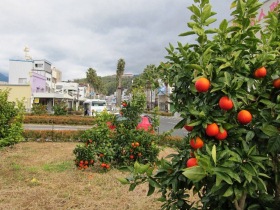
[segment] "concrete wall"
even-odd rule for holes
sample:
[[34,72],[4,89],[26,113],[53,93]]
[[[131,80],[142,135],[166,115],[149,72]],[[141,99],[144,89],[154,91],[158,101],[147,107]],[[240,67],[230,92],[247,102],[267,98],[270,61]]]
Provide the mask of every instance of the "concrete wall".
[[30,73],[33,67],[33,62],[29,60],[10,60],[9,63],[9,84],[19,84],[19,79],[23,80],[26,79],[26,82],[21,83],[23,84],[29,84],[30,80],[29,73],[29,71]]
[[34,72],[31,72],[30,75],[31,92],[33,93],[40,92],[45,92],[46,90],[46,77],[45,77],[42,75],[38,74]]
[[10,90],[8,98],[8,101],[15,102],[18,100],[23,100],[23,103],[25,107],[28,112],[31,111],[31,101],[33,100],[32,98],[31,89],[30,85],[16,85],[4,84],[0,84],[0,90]]

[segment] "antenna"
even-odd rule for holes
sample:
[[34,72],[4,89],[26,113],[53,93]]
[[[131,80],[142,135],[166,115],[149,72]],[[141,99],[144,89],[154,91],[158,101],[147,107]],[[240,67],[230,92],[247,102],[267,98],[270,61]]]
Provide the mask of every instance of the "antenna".
[[29,54],[29,50],[28,46],[25,46],[24,48],[25,56],[25,60],[32,60],[32,58]]

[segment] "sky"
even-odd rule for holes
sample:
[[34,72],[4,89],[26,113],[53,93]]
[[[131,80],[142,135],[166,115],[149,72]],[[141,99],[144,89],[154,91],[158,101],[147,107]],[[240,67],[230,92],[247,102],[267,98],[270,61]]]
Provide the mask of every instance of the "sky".
[[[189,30],[187,24],[190,20],[191,12],[186,8],[194,2],[190,0],[74,0],[0,0],[0,72],[8,74],[9,64],[9,59],[24,59],[24,47],[28,46],[30,55],[34,60],[43,59],[51,62],[52,66],[60,70],[64,81],[86,77],[86,71],[90,68],[95,69],[98,76],[112,75],[116,73],[117,62],[122,57],[125,61],[125,73],[138,74],[142,73],[146,66],[151,64],[158,65],[164,60],[167,55],[166,49],[170,43],[177,47],[177,41],[188,43],[192,41],[190,37],[179,37],[178,35]],[[230,19],[230,10],[231,0],[209,0],[218,20],[214,26],[218,26],[222,19]]]

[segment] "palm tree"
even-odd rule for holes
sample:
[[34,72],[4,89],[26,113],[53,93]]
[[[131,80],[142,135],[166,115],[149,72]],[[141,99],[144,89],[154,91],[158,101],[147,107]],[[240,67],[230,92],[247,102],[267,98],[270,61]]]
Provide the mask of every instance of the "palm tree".
[[152,103],[153,100],[152,95],[153,91],[157,89],[159,86],[158,79],[159,81],[159,74],[157,70],[155,65],[151,64],[152,65],[147,65],[142,75],[143,81],[145,81],[146,88],[150,93],[148,97],[147,95],[147,104],[148,104],[150,109],[152,109],[153,108]]
[[117,107],[120,107],[121,103],[122,87],[122,78],[124,71],[125,67],[125,63],[124,58],[123,60],[122,58],[118,60],[116,75],[117,75],[117,85],[118,83],[117,92]]

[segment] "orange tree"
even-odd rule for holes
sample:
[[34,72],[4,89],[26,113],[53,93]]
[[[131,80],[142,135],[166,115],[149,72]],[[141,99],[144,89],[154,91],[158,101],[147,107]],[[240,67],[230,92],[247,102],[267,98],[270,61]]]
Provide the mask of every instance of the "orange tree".
[[[133,185],[148,181],[149,185],[149,196],[158,187],[162,195],[163,209],[274,209],[279,208],[280,187],[279,179],[280,175],[279,153],[280,149],[280,103],[279,89],[277,85],[280,70],[279,41],[279,8],[267,16],[265,25],[262,29],[259,23],[252,24],[261,5],[257,0],[236,0],[232,2],[233,13],[232,11],[233,25],[229,24],[227,20],[222,21],[217,29],[212,29],[208,26],[215,21],[214,14],[208,0],[194,0],[195,4],[188,8],[192,12],[191,21],[187,26],[191,29],[180,36],[196,36],[196,42],[191,44],[183,44],[178,41],[178,47],[174,48],[170,43],[168,50],[168,65],[162,63],[159,67],[174,89],[171,97],[176,111],[180,112],[183,119],[176,127],[180,128],[189,126],[193,128],[185,138],[181,148],[171,161],[163,160],[158,164],[156,172],[151,175],[151,168],[136,163],[135,168],[131,170],[134,178],[120,179],[121,183]],[[196,204],[190,202],[190,191],[196,194],[199,200]]]
[[77,145],[73,152],[75,155],[75,163],[78,169],[86,169],[92,166],[97,165],[106,171],[112,167],[110,166],[127,166],[131,165],[136,161],[143,163],[154,163],[157,159],[159,151],[159,147],[157,146],[158,136],[140,129],[135,129],[140,119],[140,115],[143,111],[145,106],[145,96],[142,90],[132,90],[133,96],[132,101],[128,102],[124,101],[122,104],[123,107],[120,112],[122,113],[122,120],[117,120],[114,115],[105,112],[97,115],[95,120],[96,124],[93,128],[85,131],[81,137],[83,144]]

